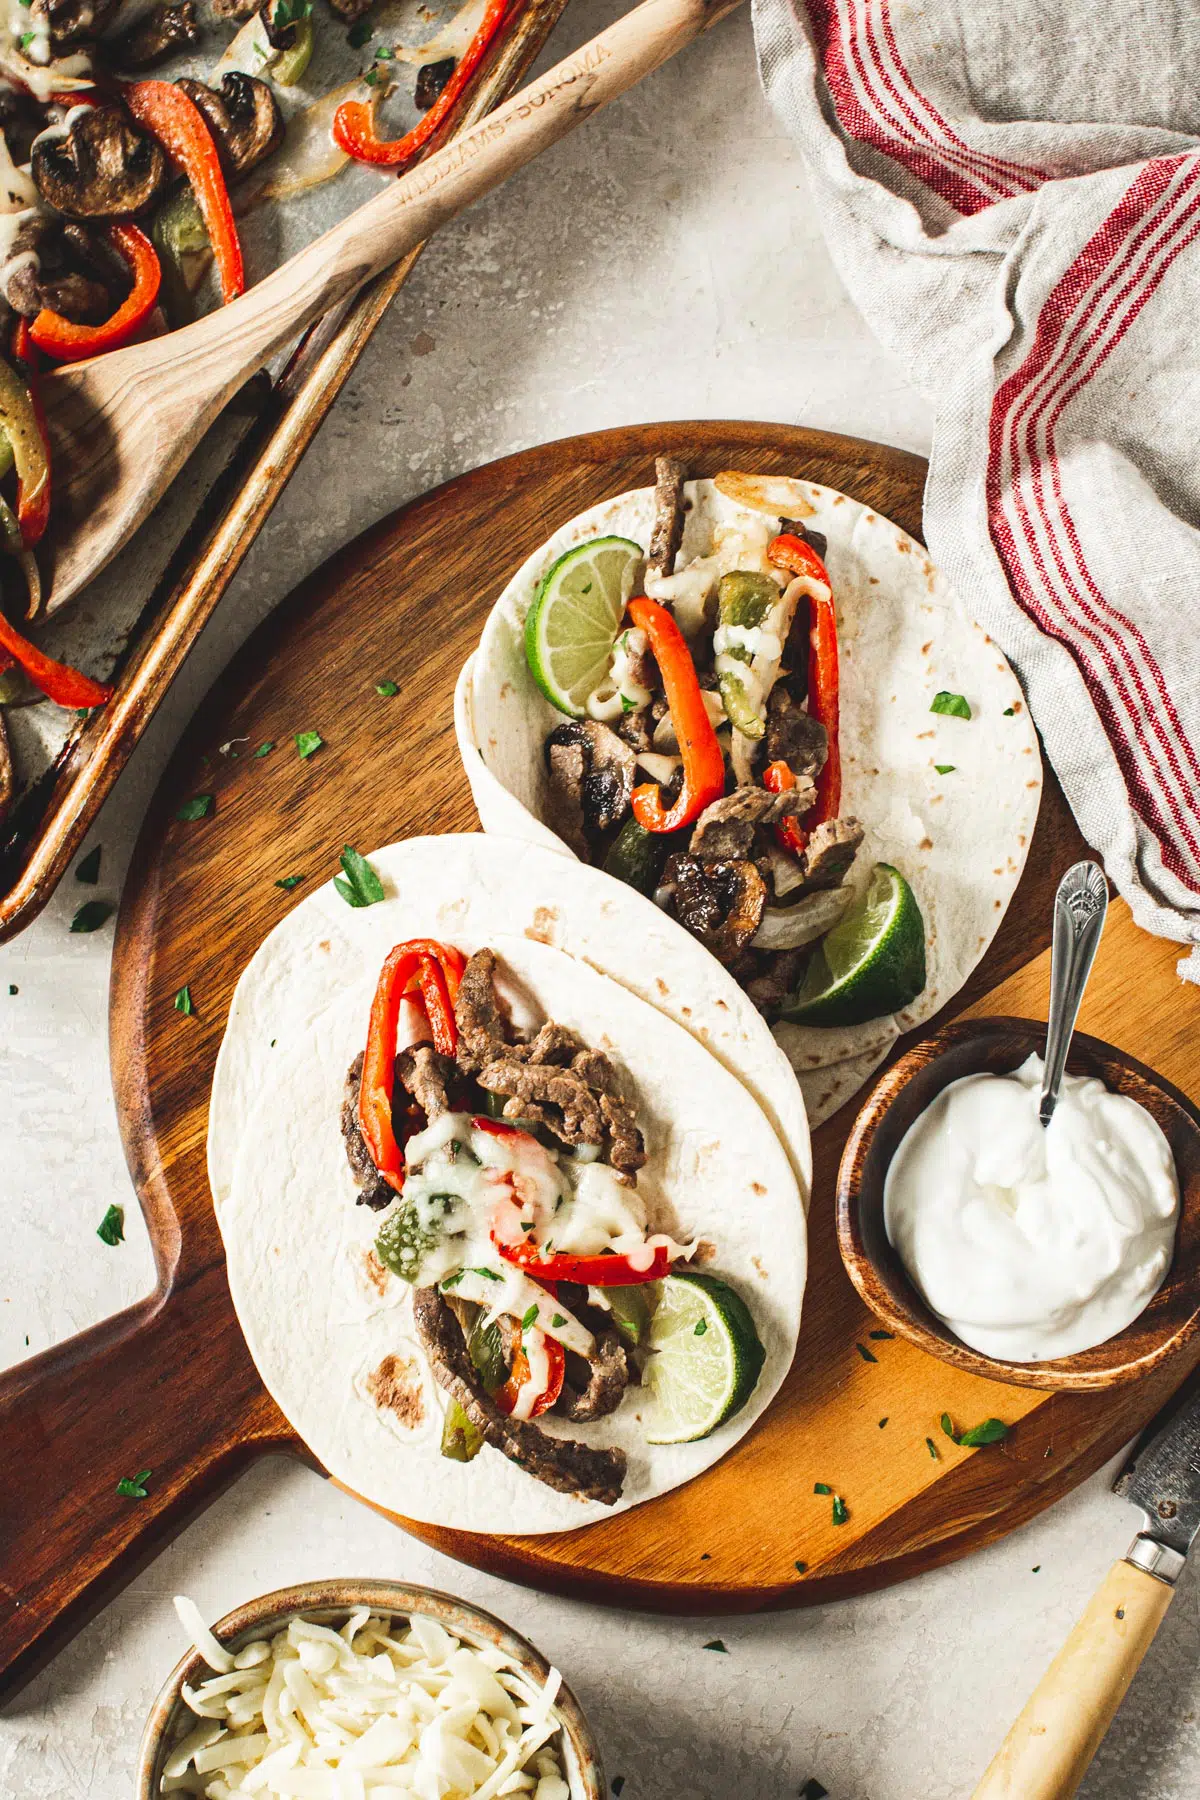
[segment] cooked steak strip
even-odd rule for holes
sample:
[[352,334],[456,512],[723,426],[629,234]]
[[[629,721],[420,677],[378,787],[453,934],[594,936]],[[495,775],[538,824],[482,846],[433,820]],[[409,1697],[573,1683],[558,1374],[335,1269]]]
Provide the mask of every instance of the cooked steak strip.
[[794,535],[810,545],[823,562],[827,559],[827,539],[824,533],[806,528],[804,521],[780,518],[780,530],[782,534]]
[[430,1045],[424,1044],[401,1052],[397,1059],[397,1073],[406,1092],[416,1101],[430,1121],[449,1110],[448,1083],[452,1078],[455,1066],[452,1059],[439,1055]]
[[599,1147],[603,1144],[604,1128],[598,1100],[584,1079],[571,1070],[549,1065],[532,1065],[507,1057],[489,1062],[477,1075],[478,1082],[486,1091],[508,1097],[503,1116],[509,1120],[537,1119],[569,1146],[584,1144]]
[[340,1118],[340,1126],[346,1149],[347,1159],[360,1189],[356,1202],[378,1210],[385,1208],[396,1198],[396,1191],[385,1180],[376,1167],[361,1131],[358,1116],[358,1106],[364,1054],[360,1053],[351,1064],[347,1075]]
[[828,737],[824,725],[799,707],[783,683],[776,682],[767,702],[766,763],[784,760],[800,782],[815,777],[825,765],[828,753]]
[[152,68],[182,49],[199,42],[201,30],[196,17],[195,0],[181,0],[178,4],[161,5],[138,20],[122,35],[104,45],[108,61],[119,70],[136,72]]
[[815,790],[810,782],[778,795],[756,785],[742,786],[714,801],[701,812],[694,827],[689,845],[690,856],[705,862],[746,858],[751,855],[757,828],[775,825],[783,818],[798,815],[809,810],[815,799]]
[[548,1436],[530,1422],[516,1420],[501,1413],[481,1385],[470,1361],[460,1324],[436,1286],[417,1289],[413,1303],[414,1328],[440,1386],[455,1399],[483,1437],[519,1467],[554,1490],[612,1505],[620,1498],[627,1466],[625,1452],[616,1448],[600,1448]]
[[492,949],[482,948],[470,957],[463,973],[455,1006],[455,1015],[458,1037],[457,1060],[459,1068],[467,1073],[475,1073],[489,1061],[508,1053],[505,1032],[505,1021],[495,994],[494,981],[496,957]]
[[682,539],[684,518],[683,485],[686,475],[686,465],[671,456],[661,455],[655,461],[656,483],[654,493],[655,517],[647,559],[648,572],[665,576],[672,574]]
[[[567,1357],[567,1376],[560,1397],[553,1410],[574,1422],[586,1422],[609,1415],[620,1405],[629,1381],[629,1368],[625,1348],[614,1328],[609,1326],[596,1333],[596,1349],[593,1358]],[[570,1379],[577,1368],[586,1368],[586,1380],[581,1388]]]
[[834,888],[840,886],[864,838],[864,829],[857,819],[849,817],[830,820],[816,827],[808,841],[802,859],[803,886],[805,891]]

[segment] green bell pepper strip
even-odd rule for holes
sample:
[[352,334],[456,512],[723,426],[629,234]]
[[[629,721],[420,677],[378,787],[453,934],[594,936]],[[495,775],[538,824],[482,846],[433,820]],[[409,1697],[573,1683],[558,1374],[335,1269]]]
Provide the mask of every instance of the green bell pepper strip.
[[293,40],[271,63],[268,72],[273,83],[284,86],[293,86],[298,84],[307,70],[314,48],[314,34],[311,16],[305,14],[292,22]]

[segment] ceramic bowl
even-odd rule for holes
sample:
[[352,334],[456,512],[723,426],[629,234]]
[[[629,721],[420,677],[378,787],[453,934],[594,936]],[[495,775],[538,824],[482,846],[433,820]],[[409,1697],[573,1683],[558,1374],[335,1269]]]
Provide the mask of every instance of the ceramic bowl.
[[884,1185],[889,1163],[910,1126],[950,1082],[978,1072],[1009,1073],[1045,1045],[1045,1023],[1004,1017],[956,1022],[914,1046],[883,1074],[861,1108],[840,1162],[837,1199],[837,1229],[842,1260],[860,1296],[886,1327],[954,1366],[999,1381],[1050,1390],[1100,1389],[1136,1379],[1179,1350],[1200,1328],[1200,1112],[1170,1083],[1122,1051],[1097,1039],[1076,1033],[1067,1064],[1069,1073],[1098,1076],[1110,1090],[1132,1096],[1154,1116],[1171,1145],[1180,1182],[1181,1206],[1173,1259],[1162,1287],[1134,1323],[1103,1344],[1068,1357],[1033,1363],[1004,1362],[967,1347],[925,1305],[887,1239],[884,1223]]
[[[256,1639],[272,1636],[298,1614],[317,1623],[339,1628],[356,1607],[396,1616],[418,1614],[431,1618],[472,1647],[494,1647],[510,1658],[534,1684],[544,1684],[551,1666],[532,1645],[494,1616],[435,1589],[381,1580],[344,1579],[309,1583],[272,1592],[236,1608],[213,1626],[214,1635],[234,1653]],[[158,1800],[162,1767],[171,1749],[197,1721],[182,1699],[182,1684],[193,1685],[211,1672],[197,1651],[192,1651],[179,1662],[154,1701],[141,1742],[134,1791],[135,1800]],[[578,1701],[564,1683],[554,1706],[562,1722],[561,1757],[572,1800],[606,1800],[608,1792],[598,1748]]]

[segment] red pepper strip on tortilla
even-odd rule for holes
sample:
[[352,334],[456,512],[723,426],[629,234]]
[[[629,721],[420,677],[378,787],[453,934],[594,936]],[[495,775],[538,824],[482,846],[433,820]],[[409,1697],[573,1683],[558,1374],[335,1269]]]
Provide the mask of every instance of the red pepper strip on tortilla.
[[[50,473],[47,435],[28,383],[7,363],[0,360],[0,427],[11,445],[17,476],[17,505],[22,537],[27,547],[33,546],[44,531],[50,503]],[[26,342],[26,335],[19,331],[14,337],[14,351]]]
[[[789,816],[782,819],[774,828],[777,841],[785,849],[799,857],[805,847],[807,840],[806,834],[798,819]],[[797,785],[796,777],[786,761],[778,760],[768,765],[763,774],[763,785],[770,792],[778,794],[793,790]]]
[[382,140],[376,136],[374,111],[370,102],[349,100],[342,102],[335,112],[332,124],[332,136],[338,147],[355,160],[380,166],[399,167],[411,161],[432,138],[452,111],[486,54],[504,21],[508,0],[488,0],[481,22],[456,69],[432,107],[420,122],[400,139]]
[[808,680],[808,712],[825,727],[828,741],[827,759],[816,779],[817,801],[807,821],[808,830],[837,816],[841,802],[841,765],[838,733],[839,711],[839,685],[836,613],[828,570],[812,546],[793,534],[787,532],[776,537],[767,545],[767,560],[795,576],[805,576],[825,587],[825,596],[812,596]]
[[[510,1339],[512,1362],[508,1381],[492,1397],[497,1409],[507,1415],[511,1415],[523,1389],[531,1379],[530,1363],[522,1341],[523,1335],[519,1323],[511,1318],[507,1321],[513,1335]],[[543,1334],[548,1366],[546,1384],[534,1400],[526,1416],[532,1418],[548,1410],[559,1397],[565,1374],[565,1352],[556,1340]]]
[[539,1246],[527,1239],[520,1243],[502,1242],[493,1230],[492,1241],[500,1256],[540,1281],[569,1282],[586,1286],[627,1286],[663,1279],[669,1272],[671,1257],[665,1245],[654,1246],[651,1263],[644,1267],[634,1264],[627,1255],[612,1253],[586,1256],[555,1252],[544,1253]]
[[398,1193],[403,1187],[405,1168],[403,1149],[396,1139],[392,1114],[398,1029],[402,1000],[411,990],[420,990],[437,1050],[453,1056],[457,1040],[453,1016],[453,1001],[465,963],[459,952],[430,940],[414,940],[395,946],[383,963],[372,1004],[358,1102],[359,1125],[370,1155],[381,1175]]
[[663,606],[644,596],[632,599],[628,609],[635,626],[645,632],[659,670],[683,760],[683,786],[672,807],[663,807],[661,790],[657,784],[645,784],[633,790],[632,809],[639,826],[650,832],[672,832],[692,823],[707,806],[725,792],[724,757],[704,703],[691,654],[674,618]]
[[25,671],[31,680],[49,699],[66,708],[87,709],[104,704],[112,697],[112,687],[94,681],[67,665],[54,661],[19,634],[0,612],[0,649],[7,652]]
[[245,285],[242,253],[232,209],[216,146],[204,116],[182,90],[169,81],[146,80],[121,85],[122,96],[135,121],[157,138],[190,182],[207,230],[221,286],[222,298],[226,304],[243,293]]
[[108,241],[130,268],[134,283],[129,293],[109,319],[98,325],[78,324],[49,309],[41,309],[28,329],[34,345],[59,362],[74,362],[125,345],[151,313],[157,301],[161,276],[159,258],[149,238],[135,224],[118,222],[108,227]]

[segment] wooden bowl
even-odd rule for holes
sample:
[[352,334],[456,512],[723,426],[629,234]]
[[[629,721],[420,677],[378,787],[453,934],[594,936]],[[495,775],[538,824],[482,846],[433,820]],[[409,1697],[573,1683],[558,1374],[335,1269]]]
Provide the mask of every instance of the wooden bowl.
[[[543,1685],[551,1666],[533,1646],[493,1615],[437,1590],[383,1580],[344,1579],[307,1583],[269,1593],[230,1612],[212,1628],[216,1637],[234,1653],[256,1639],[272,1636],[296,1615],[339,1629],[353,1609],[365,1606],[376,1612],[408,1617],[415,1613],[431,1618],[471,1646],[500,1649],[534,1684]],[[182,1686],[203,1680],[211,1672],[199,1653],[192,1650],[176,1667],[154,1701],[140,1747],[134,1792],[135,1800],[159,1800],[162,1766],[172,1748],[197,1722],[182,1698]],[[562,1722],[560,1749],[571,1800],[607,1800],[608,1791],[598,1747],[578,1702],[564,1682],[554,1706]]]
[[1001,1382],[1051,1390],[1104,1388],[1136,1379],[1175,1352],[1200,1329],[1200,1113],[1178,1089],[1127,1054],[1095,1038],[1076,1033],[1067,1064],[1068,1072],[1099,1077],[1109,1089],[1136,1099],[1159,1123],[1174,1154],[1182,1201],[1173,1258],[1163,1284],[1142,1314],[1119,1334],[1098,1346],[1071,1356],[1034,1363],[1006,1362],[967,1347],[932,1313],[914,1287],[887,1238],[884,1222],[884,1185],[888,1166],[908,1128],[950,1082],[978,1072],[1009,1073],[1045,1045],[1045,1023],[1001,1017],[953,1023],[910,1049],[878,1081],[861,1108],[840,1162],[837,1196],[837,1232],[842,1259],[854,1285],[870,1309],[890,1329],[954,1366]]

